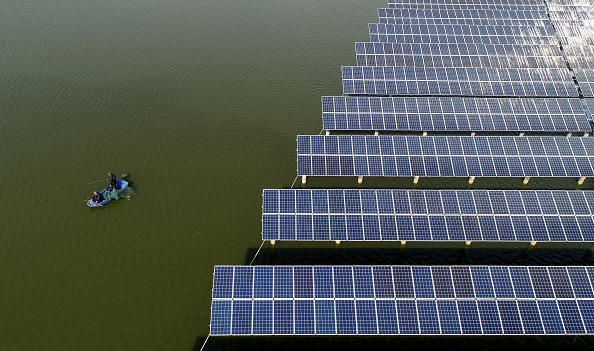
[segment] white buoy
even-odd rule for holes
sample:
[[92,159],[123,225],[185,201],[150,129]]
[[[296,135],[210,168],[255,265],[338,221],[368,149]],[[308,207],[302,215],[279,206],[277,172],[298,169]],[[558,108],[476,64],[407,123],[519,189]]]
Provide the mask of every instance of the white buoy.
[[473,137],[477,134],[474,132],[473,132],[469,135],[472,137]]
[[578,184],[578,185],[582,185],[584,182],[586,178],[587,177],[581,177],[580,179],[579,177]]
[[307,176],[303,175],[302,178],[302,184],[306,184],[306,180]]
[[529,182],[530,178],[528,175],[527,177],[525,177],[522,183],[525,185]]
[[377,132],[376,130],[374,133],[374,136],[378,136],[379,134],[378,130]]
[[588,137],[589,135],[589,133],[584,133],[583,137]]
[[535,246],[537,242],[535,241],[534,241],[530,242],[531,247],[532,246]]
[[471,176],[469,179],[468,184],[473,184],[474,180],[475,180],[475,176]]
[[328,130],[326,130],[326,136],[329,136],[330,135],[330,131]]
[[466,246],[470,246],[471,245],[471,241],[466,241],[465,244]]
[[363,176],[359,176],[358,179],[358,184],[362,184],[363,178]]
[[275,240],[271,240],[271,245],[275,245]]
[[335,242],[338,246],[340,244],[340,240],[336,240]]
[[402,241],[400,242],[402,246],[406,245],[406,241]]
[[419,180],[419,176],[415,176],[413,180],[413,183],[416,184],[417,184]]
[[427,136],[427,132],[425,132],[427,131],[423,132],[422,136]]
[[518,135],[521,137],[523,137],[524,136],[524,132],[522,132]]
[[572,135],[571,131],[570,133],[567,134],[567,137],[571,137]]

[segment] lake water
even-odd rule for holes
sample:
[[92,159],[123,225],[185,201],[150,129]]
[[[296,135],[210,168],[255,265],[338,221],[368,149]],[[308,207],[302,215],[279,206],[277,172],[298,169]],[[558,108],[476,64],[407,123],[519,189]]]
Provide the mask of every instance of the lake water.
[[[0,349],[9,350],[198,350],[208,335],[213,266],[217,264],[249,264],[261,243],[261,189],[290,187],[296,176],[296,134],[318,134],[321,128],[321,95],[342,95],[340,65],[355,65],[354,42],[369,40],[366,24],[377,22],[377,8],[388,6],[384,0],[362,1],[327,0],[171,1],[5,0],[0,7],[0,99],[0,316]],[[459,244],[410,244],[405,251],[392,244],[332,243],[278,243],[273,251],[267,242],[254,263],[264,264],[593,264],[587,245],[555,247],[543,245],[528,253],[523,245],[477,245],[462,251]],[[589,338],[420,338],[320,338],[210,338],[205,349],[365,349],[373,347],[483,347],[530,344],[593,345]],[[104,188],[107,182],[88,183],[107,178],[107,171],[126,176],[138,195],[90,210],[84,202],[94,191]],[[412,179],[366,179],[362,187],[412,188]],[[356,178],[309,179],[308,187],[356,187]],[[466,188],[466,180],[421,179],[418,188]],[[477,180],[472,188],[520,188],[521,180]],[[576,180],[535,180],[527,187],[573,189]],[[590,179],[581,188],[593,189]]]

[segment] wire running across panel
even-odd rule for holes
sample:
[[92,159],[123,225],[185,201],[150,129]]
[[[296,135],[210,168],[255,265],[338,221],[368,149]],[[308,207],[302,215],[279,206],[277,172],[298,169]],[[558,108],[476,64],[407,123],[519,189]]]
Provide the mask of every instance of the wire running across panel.
[[594,139],[578,137],[503,137],[417,136],[298,136],[297,141],[298,167],[298,175],[305,176],[380,176],[403,177],[577,177],[590,177],[594,175],[591,162],[594,162]]
[[443,241],[454,242],[477,241],[515,242],[594,242],[594,191],[464,190],[421,190],[293,189],[265,189],[263,193],[262,240],[311,241]]
[[557,132],[579,132],[590,133],[591,128],[585,111],[579,99],[530,99],[484,98],[413,98],[359,97],[327,97],[322,97],[323,123],[323,130],[410,131],[460,131]]
[[257,266],[215,266],[211,313],[210,335],[589,335],[594,334],[594,295],[593,288],[594,268],[579,266],[558,267],[526,266]]
[[462,96],[535,97],[578,97],[577,89],[570,74],[568,69],[542,68],[452,68],[416,67],[374,67],[342,66],[343,93],[347,95],[356,95],[409,96],[413,95]]

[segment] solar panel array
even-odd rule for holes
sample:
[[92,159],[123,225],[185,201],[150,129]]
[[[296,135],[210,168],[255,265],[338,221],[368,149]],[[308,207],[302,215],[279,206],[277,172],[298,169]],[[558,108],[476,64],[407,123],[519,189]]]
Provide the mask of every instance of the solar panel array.
[[587,177],[594,175],[591,162],[594,162],[594,141],[590,138],[541,137],[468,137],[450,136],[446,137],[422,136],[298,136],[298,174],[302,176],[334,176],[453,177]]
[[409,42],[428,43],[472,43],[495,44],[554,44],[559,41],[554,35],[549,27],[517,26],[490,26],[468,25],[406,25],[384,24],[369,24],[370,38],[370,42],[382,42],[405,43]]
[[379,22],[391,24],[460,24],[490,26],[549,26],[550,24],[546,16],[546,11],[490,10],[464,10],[442,9],[379,9]]
[[567,69],[543,68],[471,68],[417,67],[358,67],[342,66],[343,93],[351,95],[408,95],[503,96],[526,97],[574,97],[578,96],[573,80]]
[[396,0],[388,0],[388,5],[397,4],[461,4],[480,4],[493,5],[491,4],[500,5],[520,6],[529,5],[542,5],[541,1],[535,0],[408,0],[404,1]]
[[594,275],[594,267],[457,266],[216,266],[214,272],[210,333],[214,335],[472,335],[587,335],[594,334],[594,293],[592,287]]
[[584,97],[594,97],[594,67],[589,46],[594,45],[594,29],[592,20],[594,17],[594,12],[592,8],[592,4],[588,2],[572,1],[558,1],[552,0],[549,5],[551,17],[551,21],[555,26],[556,31],[563,46],[564,53],[579,85],[581,93]]
[[412,97],[408,98],[360,97],[322,97],[323,125],[324,130],[366,130],[407,131],[530,131],[553,132],[587,132],[591,130],[585,111],[578,99],[562,99],[456,98],[430,98]]
[[263,193],[262,240],[337,241],[471,241],[540,242],[590,242],[594,241],[594,191],[585,191],[449,190],[415,190],[297,189],[285,189],[281,190],[267,189]]
[[389,8],[404,9],[443,9],[466,10],[511,10],[534,11],[546,11],[544,4],[534,5],[520,5],[498,4],[454,4],[438,3],[440,4],[432,3],[433,4],[425,3],[389,3]]

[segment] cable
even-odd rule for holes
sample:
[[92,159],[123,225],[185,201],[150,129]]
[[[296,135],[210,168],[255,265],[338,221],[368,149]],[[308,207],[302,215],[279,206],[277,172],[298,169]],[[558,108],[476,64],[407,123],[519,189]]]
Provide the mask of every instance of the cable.
[[254,257],[250,263],[250,267],[251,266],[256,258],[262,247],[265,241],[262,241],[262,243],[260,247],[257,251]]
[[209,334],[206,339],[200,350],[201,351],[203,350],[209,338],[210,334]]
[[292,189],[298,177],[299,176],[296,176],[294,181],[291,186],[291,190]]

